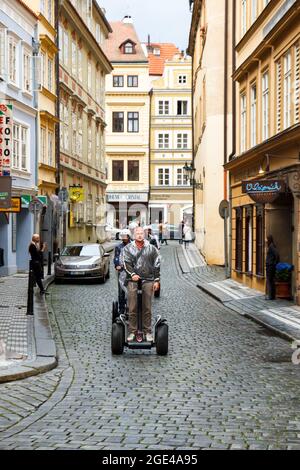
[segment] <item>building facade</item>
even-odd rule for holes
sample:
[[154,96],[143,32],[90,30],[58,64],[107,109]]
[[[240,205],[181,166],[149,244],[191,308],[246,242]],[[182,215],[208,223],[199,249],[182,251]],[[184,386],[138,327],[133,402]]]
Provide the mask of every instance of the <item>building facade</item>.
[[12,196],[21,198],[21,209],[19,213],[0,213],[0,247],[3,251],[3,264],[0,268],[0,275],[7,275],[22,271],[28,270],[28,248],[34,228],[33,216],[29,211],[26,202],[30,197],[37,195],[37,156],[36,152],[37,136],[36,130],[37,124],[37,111],[34,96],[36,85],[36,76],[32,58],[34,54],[34,44],[37,39],[37,17],[33,11],[22,2],[15,0],[0,0],[0,103],[5,106],[11,103],[12,107],[11,149],[12,157],[9,164],[12,180]]
[[[193,213],[193,191],[183,169],[184,165],[192,163],[192,110],[191,87],[192,76],[191,59],[183,55],[173,44],[155,44],[149,43],[147,47],[150,67],[150,77],[152,77],[150,131],[150,189],[149,222],[166,222],[177,225],[184,219],[191,218]],[[164,57],[163,61],[159,61],[160,57]]]
[[59,14],[59,84],[60,116],[60,186],[68,191],[68,210],[62,205],[60,217],[60,236],[59,245],[72,242],[101,240],[104,235],[105,195],[106,185],[105,150],[105,76],[111,72],[112,68],[110,63],[103,50],[103,45],[111,29],[106,19],[103,11],[95,0],[87,2],[61,0]]
[[231,145],[231,104],[229,83],[231,72],[231,57],[228,53],[230,46],[229,40],[231,32],[229,6],[233,2],[214,0],[197,0],[189,2],[193,9],[189,40],[188,52],[192,57],[193,77],[192,81],[193,99],[193,150],[194,166],[196,170],[195,179],[198,184],[195,189],[194,198],[195,203],[194,207],[196,244],[209,264],[224,265],[225,259],[224,222],[219,214],[219,206],[222,200],[227,200],[227,177],[223,167]]
[[149,63],[138,38],[131,17],[125,17],[122,21],[111,23],[112,30],[105,44],[105,51],[114,68],[113,73],[106,78],[106,104],[107,114],[106,151],[108,170],[107,202],[108,206],[108,222],[118,227],[128,225],[132,220],[137,220],[142,224],[146,224],[149,199],[149,134],[150,96]]
[[299,191],[300,169],[299,157],[300,125],[299,117],[300,109],[299,95],[300,77],[300,43],[299,0],[281,0],[249,2],[244,0],[237,3],[235,19],[237,30],[237,37],[235,46],[236,56],[236,69],[233,77],[236,84],[236,99],[235,122],[237,131],[236,138],[236,151],[234,157],[227,163],[226,168],[230,173],[232,215],[232,277],[264,292],[265,285],[266,236],[272,233],[282,261],[294,264],[292,293],[296,303],[300,303],[299,293],[300,277],[299,273],[300,225]]

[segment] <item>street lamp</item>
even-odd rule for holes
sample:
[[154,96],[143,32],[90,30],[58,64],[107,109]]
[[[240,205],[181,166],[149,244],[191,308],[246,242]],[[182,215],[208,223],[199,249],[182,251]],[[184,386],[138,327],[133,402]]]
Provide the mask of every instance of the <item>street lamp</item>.
[[189,166],[187,162],[185,162],[185,164],[183,168],[184,176],[189,180],[191,185],[193,188],[203,190],[203,183],[199,182],[200,181],[197,182],[195,178],[196,169],[191,163]]

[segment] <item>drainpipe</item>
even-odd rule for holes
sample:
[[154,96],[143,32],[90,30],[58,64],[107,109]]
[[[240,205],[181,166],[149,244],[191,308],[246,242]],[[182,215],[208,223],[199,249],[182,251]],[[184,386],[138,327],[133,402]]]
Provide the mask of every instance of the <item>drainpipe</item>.
[[149,106],[149,157],[148,159],[149,163],[148,167],[149,166],[148,170],[149,172],[149,182],[148,209],[148,223],[150,223],[150,207],[151,187],[151,135],[152,123],[151,119],[152,115],[152,102],[153,92],[153,88],[152,88],[149,93],[149,97],[150,101]]
[[[235,157],[236,151],[236,85],[234,80],[232,77],[232,151],[228,157],[228,161],[231,161]],[[236,43],[236,0],[232,0],[232,76],[236,69],[236,55],[235,51]],[[230,182],[229,178],[229,270],[230,276],[232,269],[232,191]]]
[[[224,36],[224,130],[223,128],[224,136],[224,166],[227,161],[227,135],[228,103],[228,99],[227,95],[228,91],[228,8],[229,10],[228,0],[225,0],[225,13]],[[228,225],[228,221],[226,215],[224,218],[224,262],[225,266],[226,276],[229,277],[228,268],[229,264],[228,259],[228,231],[227,229]],[[227,172],[224,168],[224,199],[227,200]]]
[[[194,148],[195,150],[194,135],[194,61],[192,56],[192,79],[191,88],[192,86],[191,93],[191,105],[192,111],[191,109],[192,117],[192,167],[195,168],[195,155]],[[192,230],[195,234],[195,185],[194,182],[192,186],[193,196],[193,209]]]
[[[35,59],[34,63],[33,78],[33,105],[36,111],[35,128],[35,154],[34,177],[34,184],[36,196],[38,193],[38,175],[39,153],[40,149],[39,140],[39,124],[38,101],[38,93],[37,72],[36,74],[37,68],[37,62]],[[39,54],[40,44],[38,38],[38,24],[36,24],[34,29],[33,50],[33,56],[37,58]],[[36,211],[34,213],[34,222],[33,233],[39,233],[39,230],[37,230],[37,226],[38,218]]]
[[[55,127],[55,150],[56,172],[56,182],[60,188],[60,105],[59,107],[60,102],[59,87],[59,53],[56,53],[55,62],[56,87],[56,97],[57,95],[56,104],[56,116],[59,121]],[[56,45],[59,50],[59,44],[60,40],[59,35],[59,0],[55,0],[55,18],[56,40]]]

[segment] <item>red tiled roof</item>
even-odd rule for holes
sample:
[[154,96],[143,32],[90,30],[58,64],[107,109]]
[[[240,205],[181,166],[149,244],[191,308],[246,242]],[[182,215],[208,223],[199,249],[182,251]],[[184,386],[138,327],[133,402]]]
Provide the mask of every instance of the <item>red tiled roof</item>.
[[[144,53],[140,42],[134,27],[133,23],[123,23],[121,20],[116,22],[111,22],[110,24],[113,31],[109,35],[103,46],[104,53],[105,53],[111,62],[142,62],[140,61],[148,62],[148,60]],[[123,54],[120,47],[125,42],[129,40],[136,44],[136,54]]]
[[160,55],[154,55],[152,52],[148,53],[149,67],[149,75],[163,75],[165,63],[165,61],[173,58],[175,54],[181,53],[180,51],[174,44],[170,43],[149,43],[152,48],[160,48]]

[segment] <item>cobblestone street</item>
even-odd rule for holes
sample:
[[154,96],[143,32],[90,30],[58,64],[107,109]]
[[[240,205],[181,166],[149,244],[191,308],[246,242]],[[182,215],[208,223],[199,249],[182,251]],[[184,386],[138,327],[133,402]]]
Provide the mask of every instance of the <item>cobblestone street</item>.
[[49,311],[59,355],[59,366],[54,371],[21,381],[0,385],[0,449],[217,449],[300,449],[300,400],[299,395],[300,369],[291,362],[292,350],[289,343],[220,304],[197,288],[190,274],[187,280],[178,267],[175,244],[162,248],[162,293],[160,299],[154,299],[154,314],[160,312],[168,319],[170,335],[169,355],[165,357],[158,357],[155,351],[125,351],[122,357],[112,357],[110,349],[111,315],[111,303],[116,296],[116,279],[114,273],[106,284],[68,284],[50,287],[48,299]]

